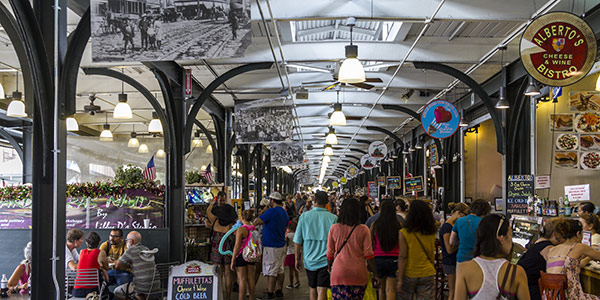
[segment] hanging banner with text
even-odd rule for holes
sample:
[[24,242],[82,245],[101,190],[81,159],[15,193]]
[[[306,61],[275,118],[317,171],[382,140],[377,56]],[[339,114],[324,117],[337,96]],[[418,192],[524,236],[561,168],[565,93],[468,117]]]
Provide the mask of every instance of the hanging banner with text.
[[218,291],[218,277],[215,272],[215,267],[198,261],[191,261],[172,268],[169,277],[167,300],[190,299],[217,299]]
[[529,198],[533,197],[534,189],[534,180],[533,175],[508,175],[507,197],[507,201],[506,205],[507,213],[520,215],[524,215],[528,214],[528,202]]
[[401,187],[401,177],[397,176],[388,176],[387,179],[387,189],[400,189]]
[[570,85],[585,77],[591,69],[595,61],[597,49],[594,31],[582,18],[567,12],[552,12],[539,17],[529,24],[523,34],[520,44],[520,56],[527,72],[536,80],[547,86],[561,87]]
[[404,181],[404,194],[410,194],[413,192],[419,192],[423,191],[423,177],[421,176],[415,176],[417,177],[405,178]]

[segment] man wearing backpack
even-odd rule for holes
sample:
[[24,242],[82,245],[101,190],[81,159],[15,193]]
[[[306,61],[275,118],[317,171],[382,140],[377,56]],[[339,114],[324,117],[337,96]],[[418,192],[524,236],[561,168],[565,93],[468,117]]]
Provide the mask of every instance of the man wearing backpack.
[[275,192],[268,196],[271,207],[254,222],[255,227],[264,224],[262,232],[263,258],[263,274],[268,278],[268,285],[266,299],[283,299],[284,270],[284,262],[286,254],[286,249],[285,232],[288,224],[289,218],[287,213],[283,207],[283,200],[280,193]]
[[295,263],[296,269],[300,271],[302,259],[304,262],[304,267],[307,271],[308,283],[310,287],[310,300],[323,300],[327,299],[327,290],[330,284],[330,280],[329,273],[327,269],[327,260],[326,253],[329,229],[337,222],[337,216],[327,211],[325,207],[328,202],[328,197],[326,193],[322,191],[317,191],[315,205],[311,210],[304,213],[300,216],[294,237],[295,251]]

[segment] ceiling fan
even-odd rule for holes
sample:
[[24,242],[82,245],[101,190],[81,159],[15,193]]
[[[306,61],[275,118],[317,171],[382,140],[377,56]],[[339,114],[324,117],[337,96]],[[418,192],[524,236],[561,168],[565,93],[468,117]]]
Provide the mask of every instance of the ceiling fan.
[[[345,83],[342,83],[338,81],[337,75],[332,74],[332,79],[328,80],[321,81],[303,82],[302,81],[302,85],[309,85],[327,83],[334,82],[322,90],[325,91],[333,88],[341,84],[346,85]],[[382,79],[378,78],[374,77],[376,78],[366,78],[365,82],[359,83],[350,83],[350,85],[364,89],[368,90],[373,88],[375,86],[374,85],[366,83],[366,82],[377,83],[383,83]],[[337,74],[337,72],[333,73]]]
[[94,104],[94,102],[97,98],[95,94],[90,94],[89,97],[90,102],[89,104],[84,106],[82,110],[78,110],[77,112],[89,114],[93,116],[98,113],[105,113],[104,109],[103,111],[101,107],[101,106]]

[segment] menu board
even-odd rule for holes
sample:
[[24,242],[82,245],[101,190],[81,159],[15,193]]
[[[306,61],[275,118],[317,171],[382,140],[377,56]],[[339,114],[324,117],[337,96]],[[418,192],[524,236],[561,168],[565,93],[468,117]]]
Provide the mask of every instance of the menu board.
[[400,189],[401,187],[401,177],[397,176],[388,176],[387,179],[387,188],[390,189]]
[[423,191],[423,177],[421,176],[415,176],[417,177],[405,178],[404,181],[404,192],[405,194],[409,194],[413,192],[418,192]]
[[526,215],[528,212],[528,199],[533,196],[534,186],[534,180],[533,175],[508,175],[507,197],[507,201],[506,205],[507,213],[513,214]]
[[384,176],[380,176],[382,177],[377,177],[377,182],[378,186],[386,186],[386,177]]
[[379,192],[377,183],[374,181],[369,181],[368,184],[368,190],[369,196],[371,199],[375,199],[378,198]]
[[169,277],[168,294],[167,299],[171,300],[182,299],[212,299],[218,295],[218,278],[215,274],[214,266],[197,261],[191,261],[172,268]]

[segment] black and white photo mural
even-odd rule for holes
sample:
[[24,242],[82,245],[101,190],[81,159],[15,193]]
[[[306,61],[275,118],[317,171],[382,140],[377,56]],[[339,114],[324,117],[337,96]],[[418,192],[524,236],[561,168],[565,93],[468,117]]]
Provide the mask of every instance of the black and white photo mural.
[[300,142],[295,142],[291,143],[274,143],[270,144],[271,165],[274,167],[289,166],[293,166],[300,165],[304,163],[304,155],[303,144]]
[[234,109],[235,115],[234,130],[237,144],[262,143],[287,142],[292,142],[293,118],[291,107],[286,105],[284,106],[282,101],[274,100],[257,100],[248,103],[236,104]]
[[93,62],[133,61],[196,60],[206,58],[218,58],[241,57],[251,42],[250,21],[250,0],[193,0],[90,0],[91,17],[92,57]]

